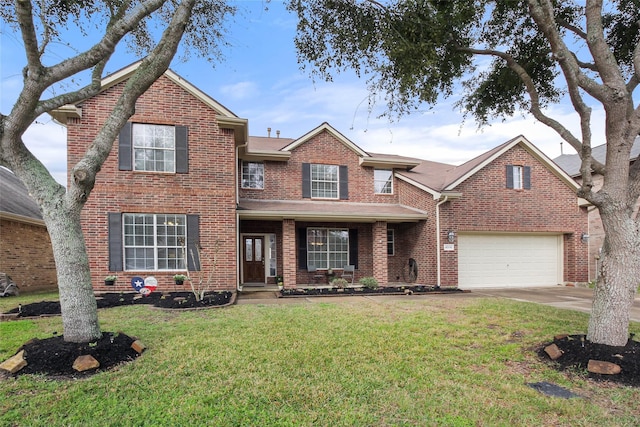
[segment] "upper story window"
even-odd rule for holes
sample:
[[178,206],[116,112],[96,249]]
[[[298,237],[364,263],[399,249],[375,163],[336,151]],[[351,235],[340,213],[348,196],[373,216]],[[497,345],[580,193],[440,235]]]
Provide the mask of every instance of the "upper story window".
[[134,157],[134,170],[139,171],[168,172],[175,173],[175,126],[140,124],[134,124],[132,130],[132,137]]
[[347,166],[341,165],[331,165],[302,163],[302,193],[304,198],[339,199],[348,199],[348,171]]
[[119,170],[148,172],[181,173],[188,173],[188,136],[187,127],[166,125],[135,123],[128,122],[121,130],[118,141]]
[[264,163],[256,162],[250,162],[242,161],[242,175],[241,184],[242,188],[249,189],[264,189]]
[[338,199],[338,166],[331,165],[311,164],[311,194],[312,198],[319,198]]
[[506,165],[506,187],[510,189],[531,189],[531,169],[529,166],[511,165]]
[[123,214],[123,233],[125,270],[185,270],[185,247],[187,228],[186,215],[164,214]]
[[375,194],[393,194],[393,187],[392,170],[374,169],[374,190]]

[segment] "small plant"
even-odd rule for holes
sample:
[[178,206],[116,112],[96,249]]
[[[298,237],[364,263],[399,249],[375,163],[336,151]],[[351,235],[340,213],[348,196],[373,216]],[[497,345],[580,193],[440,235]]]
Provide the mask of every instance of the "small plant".
[[187,278],[187,276],[183,274],[177,274],[173,276],[173,277],[175,284],[180,285],[182,285]]
[[379,286],[378,281],[373,277],[364,277],[359,280],[359,283],[364,287],[370,289],[377,289]]
[[105,277],[105,281],[112,281],[112,282],[117,280],[117,276],[115,275],[109,275]]
[[279,275],[275,277],[276,284],[281,285],[282,285],[284,280],[283,281],[283,276]]
[[335,278],[331,280],[331,285],[340,289],[342,288],[346,288],[349,283],[346,279],[340,278]]

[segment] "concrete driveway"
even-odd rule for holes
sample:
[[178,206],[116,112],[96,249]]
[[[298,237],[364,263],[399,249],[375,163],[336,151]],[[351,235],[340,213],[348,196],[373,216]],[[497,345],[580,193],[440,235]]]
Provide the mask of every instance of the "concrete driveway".
[[[537,303],[565,309],[575,310],[590,313],[592,307],[593,295],[593,289],[585,288],[557,286],[557,287],[521,289],[476,289],[471,292],[477,295],[506,298],[514,300]],[[630,313],[630,320],[640,323],[640,295],[636,295],[633,306]]]
[[[475,289],[468,293],[445,295],[447,294],[427,295],[415,295],[411,298],[426,299],[437,297],[459,298],[480,297],[505,298],[520,301],[542,304],[564,309],[576,310],[587,313],[591,311],[594,290],[585,288],[557,286],[556,287],[534,288],[496,289],[491,288],[481,289]],[[405,296],[384,296],[380,295],[372,296],[324,297],[290,298],[277,298],[274,292],[244,292],[239,294],[237,304],[266,304],[311,303],[332,301],[336,302],[340,299],[358,300],[362,298],[381,299],[405,299]],[[640,323],[640,295],[637,294],[630,315],[630,320]]]

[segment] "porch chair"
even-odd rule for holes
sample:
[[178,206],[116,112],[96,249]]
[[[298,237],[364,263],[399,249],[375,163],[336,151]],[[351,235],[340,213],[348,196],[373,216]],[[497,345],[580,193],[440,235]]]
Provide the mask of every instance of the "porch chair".
[[309,273],[313,275],[312,278],[314,282],[314,284],[317,284],[323,281],[324,281],[324,275],[319,273],[318,272],[316,267],[312,265],[308,265],[307,269]]
[[343,267],[343,271],[341,277],[349,282],[351,286],[353,285],[355,272],[355,265],[346,265]]

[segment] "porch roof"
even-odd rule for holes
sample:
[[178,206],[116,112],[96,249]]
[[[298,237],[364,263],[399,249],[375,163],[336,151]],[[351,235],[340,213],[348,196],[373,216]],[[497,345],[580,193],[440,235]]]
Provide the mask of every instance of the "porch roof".
[[427,212],[406,206],[397,204],[359,203],[323,201],[309,201],[265,200],[240,199],[237,209],[240,219],[280,220],[287,219],[310,221],[359,222],[369,222],[384,221],[397,223],[402,222],[415,222],[427,219]]

